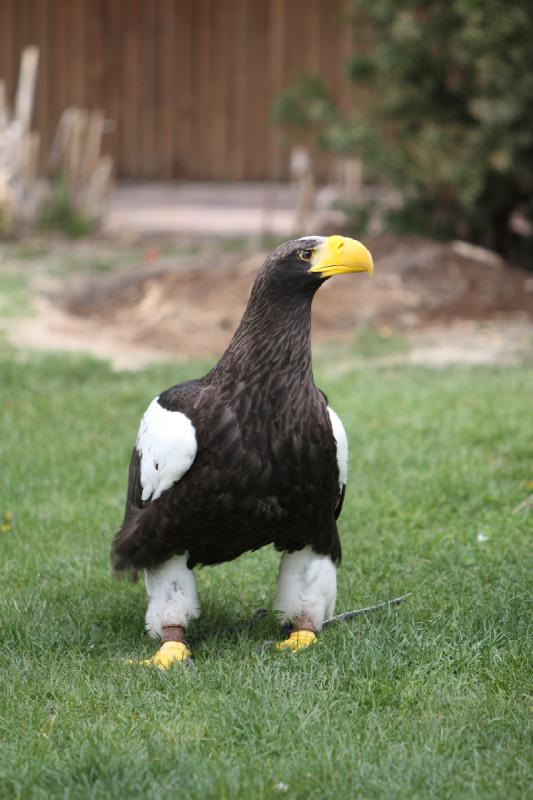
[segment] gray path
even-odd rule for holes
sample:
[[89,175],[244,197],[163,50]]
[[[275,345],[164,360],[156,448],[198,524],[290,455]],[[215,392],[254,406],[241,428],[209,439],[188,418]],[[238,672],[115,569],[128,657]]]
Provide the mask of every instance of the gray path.
[[293,232],[296,194],[292,186],[269,184],[220,184],[195,182],[185,183],[120,184],[115,190],[105,231],[115,234],[179,233],[197,235],[260,235],[269,233],[289,236]]

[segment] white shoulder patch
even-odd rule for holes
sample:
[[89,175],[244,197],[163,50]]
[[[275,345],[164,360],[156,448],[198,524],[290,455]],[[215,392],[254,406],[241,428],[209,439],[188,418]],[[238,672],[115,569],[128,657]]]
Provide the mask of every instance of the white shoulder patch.
[[143,501],[154,500],[175,483],[189,470],[196,456],[197,448],[195,429],[188,417],[181,412],[164,409],[159,403],[157,396],[148,407],[141,421],[136,443],[136,448],[140,457],[140,476]]
[[337,461],[339,472],[339,482],[342,486],[347,484],[348,470],[348,445],[346,433],[342,422],[337,414],[328,406],[328,411],[333,431],[337,446]]

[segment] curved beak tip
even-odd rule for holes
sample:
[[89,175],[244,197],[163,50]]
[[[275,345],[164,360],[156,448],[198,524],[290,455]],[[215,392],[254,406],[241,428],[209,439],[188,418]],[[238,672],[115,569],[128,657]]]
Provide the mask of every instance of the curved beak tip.
[[316,259],[311,268],[312,272],[320,272],[324,278],[338,274],[358,272],[367,272],[371,278],[374,270],[372,255],[365,245],[354,239],[337,235],[327,237],[325,242],[317,252]]

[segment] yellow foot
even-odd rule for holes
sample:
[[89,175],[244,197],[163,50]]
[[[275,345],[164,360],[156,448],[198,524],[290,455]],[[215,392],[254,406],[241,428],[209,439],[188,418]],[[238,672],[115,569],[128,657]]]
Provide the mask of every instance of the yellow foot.
[[317,635],[313,631],[305,630],[298,630],[291,633],[288,638],[276,644],[276,650],[286,651],[289,650],[293,652],[303,649],[317,642]]
[[191,652],[184,642],[168,641],[163,644],[155,655],[148,659],[140,661],[140,665],[155,666],[161,670],[169,669],[174,663],[181,662],[187,662],[191,657]]

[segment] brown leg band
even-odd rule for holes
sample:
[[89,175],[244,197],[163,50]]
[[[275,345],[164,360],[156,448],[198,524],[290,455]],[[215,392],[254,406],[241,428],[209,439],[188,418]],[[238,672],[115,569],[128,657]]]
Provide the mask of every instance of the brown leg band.
[[291,628],[291,632],[303,630],[312,631],[310,632],[317,633],[310,619],[306,615],[302,615],[293,620]]
[[185,627],[178,625],[170,625],[166,626],[163,626],[162,633],[161,642],[173,641],[180,642],[185,642]]

